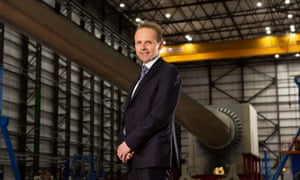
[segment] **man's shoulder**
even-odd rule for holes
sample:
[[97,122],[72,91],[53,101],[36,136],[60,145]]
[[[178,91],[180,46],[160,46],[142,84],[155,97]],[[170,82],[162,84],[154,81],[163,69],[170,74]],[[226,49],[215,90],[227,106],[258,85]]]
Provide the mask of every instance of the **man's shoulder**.
[[163,67],[164,68],[168,69],[172,69],[176,71],[178,71],[178,69],[175,65],[165,61],[162,57],[161,59],[161,64]]

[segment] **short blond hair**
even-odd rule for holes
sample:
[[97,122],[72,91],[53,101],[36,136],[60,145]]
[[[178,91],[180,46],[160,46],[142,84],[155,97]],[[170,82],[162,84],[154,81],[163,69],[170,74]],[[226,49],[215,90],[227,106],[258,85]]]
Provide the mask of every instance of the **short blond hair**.
[[139,29],[144,28],[149,28],[154,30],[157,34],[157,41],[159,42],[163,41],[162,29],[161,29],[160,25],[154,22],[148,21],[141,21],[143,22],[139,23],[136,29],[135,34]]

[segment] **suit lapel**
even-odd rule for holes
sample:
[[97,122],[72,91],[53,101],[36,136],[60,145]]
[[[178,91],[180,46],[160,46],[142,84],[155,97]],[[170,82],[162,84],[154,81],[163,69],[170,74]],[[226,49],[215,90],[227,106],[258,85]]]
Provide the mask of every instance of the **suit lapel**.
[[138,78],[134,83],[131,88],[129,92],[130,94],[128,96],[126,108],[128,107],[137,95],[144,85],[152,76],[157,71],[159,67],[162,62],[162,60],[160,57],[153,65],[149,71],[144,77],[137,87],[133,96],[132,98],[131,95],[136,84],[139,78],[138,76]]
[[128,95],[126,101],[125,108],[126,110],[132,100],[133,99],[132,94],[135,86],[138,81],[140,76],[132,83],[132,84],[128,92]]

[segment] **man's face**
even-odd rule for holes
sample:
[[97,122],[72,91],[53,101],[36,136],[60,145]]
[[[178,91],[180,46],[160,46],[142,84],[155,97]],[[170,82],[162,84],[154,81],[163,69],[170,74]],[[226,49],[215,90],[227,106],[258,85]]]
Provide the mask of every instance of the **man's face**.
[[140,60],[144,63],[146,63],[153,59],[155,56],[159,55],[159,51],[162,47],[162,42],[157,42],[157,32],[150,28],[142,28],[136,31],[134,38],[135,42],[135,47],[136,53]]

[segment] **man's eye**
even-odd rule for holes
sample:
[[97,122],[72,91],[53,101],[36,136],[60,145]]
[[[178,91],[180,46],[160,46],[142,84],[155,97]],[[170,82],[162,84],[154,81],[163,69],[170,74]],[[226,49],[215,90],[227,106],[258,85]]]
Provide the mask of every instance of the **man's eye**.
[[134,45],[144,45],[149,46],[153,44],[153,42],[151,41],[147,41],[143,42],[139,41],[134,43],[136,44]]

